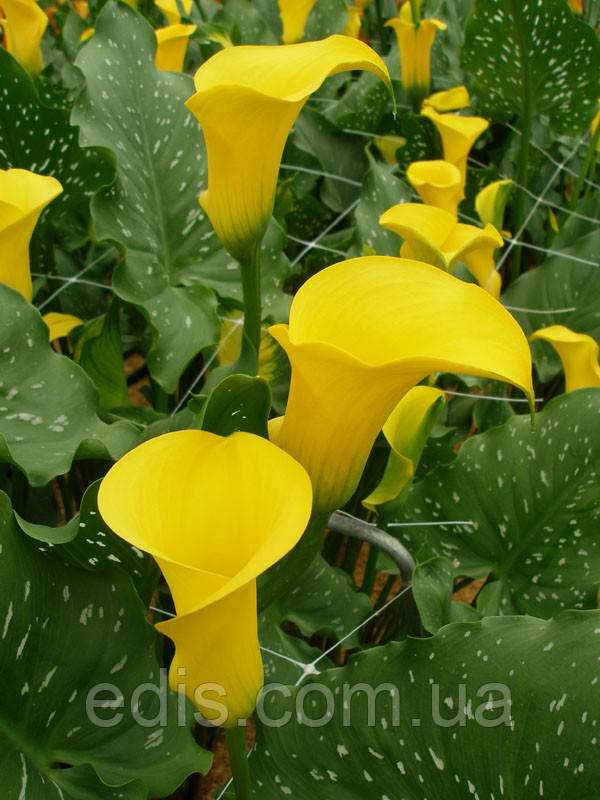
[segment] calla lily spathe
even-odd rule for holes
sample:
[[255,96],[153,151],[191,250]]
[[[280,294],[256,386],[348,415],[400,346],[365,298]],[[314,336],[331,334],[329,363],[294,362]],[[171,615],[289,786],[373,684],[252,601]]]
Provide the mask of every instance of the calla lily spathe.
[[307,470],[313,482],[315,512],[326,512],[343,505],[354,493],[374,440],[391,412],[408,390],[433,372],[448,371],[483,376],[514,383],[532,399],[531,359],[526,337],[512,316],[490,295],[474,285],[459,280],[427,263],[389,257],[373,256],[348,260],[331,266],[314,275],[300,289],[292,302],[289,325],[273,325],[268,331],[287,352],[293,373],[285,416],[269,430],[274,442],[295,457]]
[[362,25],[363,12],[358,6],[347,6],[348,16],[348,20],[344,29],[343,34],[355,38],[359,36]]
[[336,35],[320,41],[278,46],[241,46],[220,51],[203,64],[195,76],[196,93],[185,103],[202,125],[208,157],[208,190],[199,198],[225,248],[238,260],[243,260],[262,237],[272,212],[279,166],[284,145],[292,125],[307,99],[328,76],[350,69],[363,69],[374,73],[390,84],[387,69],[380,57],[364,43],[346,36]]
[[405,146],[407,141],[404,137],[393,135],[387,135],[383,137],[375,137],[374,142],[387,164],[397,164],[397,157],[396,157],[398,149]]
[[104,520],[121,538],[155,557],[172,592],[177,616],[155,627],[174,641],[176,650],[168,675],[172,689],[184,685],[186,693],[208,720],[218,716],[212,701],[224,704],[227,719],[218,719],[221,726],[232,727],[252,713],[264,679],[257,634],[256,577],[285,555],[299,539],[310,517],[312,495],[310,481],[304,469],[284,452],[262,438],[244,432],[225,438],[205,431],[185,430],[158,436],[129,452],[109,470],[100,487],[97,504]]
[[0,7],[0,27],[4,29],[7,49],[14,57],[33,77],[37,76],[42,69],[43,64],[40,43],[48,22],[48,17],[34,0],[2,0]]
[[530,341],[541,340],[548,342],[554,347],[561,360],[565,376],[565,391],[569,392],[577,389],[591,387],[600,387],[600,366],[598,362],[599,348],[598,343],[589,335],[577,333],[563,325],[555,325],[540,329],[530,336]]
[[407,170],[406,175],[409,182],[418,193],[425,204],[432,205],[443,209],[452,215],[456,216],[459,203],[464,199],[463,183],[461,174],[457,167],[450,163],[442,160],[432,160],[430,161],[419,161],[411,163]]
[[[155,0],[155,4],[163,13],[167,19],[168,24],[171,25],[177,24],[181,22],[181,17],[178,6],[177,0]],[[186,15],[189,15],[191,11],[193,0],[180,0],[181,5]]]
[[437,30],[445,30],[447,26],[444,22],[436,19],[421,19],[418,26],[400,17],[386,21],[386,26],[392,27],[396,35],[399,49],[401,64],[401,75],[402,85],[411,101],[418,107],[424,97],[428,94],[430,86],[430,53]]
[[429,263],[447,271],[451,272],[459,260],[463,262],[476,279],[480,286],[496,298],[500,296],[501,278],[495,269],[493,251],[504,243],[502,237],[492,225],[486,225],[483,229],[458,222],[456,216],[443,209],[434,206],[411,203],[403,203],[389,209],[380,217],[379,224],[401,236],[405,240],[400,250],[400,255],[407,258],[412,258]]
[[499,232],[503,227],[503,223],[505,206],[513,183],[511,179],[506,179],[493,182],[482,189],[477,195],[475,201],[476,211],[483,225],[492,224]]
[[173,24],[155,31],[157,42],[157,47],[155,55],[155,64],[158,69],[178,72],[182,72],[186,52],[190,36],[196,31],[196,25]]
[[467,158],[472,147],[476,140],[489,126],[488,120],[475,116],[461,116],[453,114],[439,114],[432,106],[424,106],[421,113],[432,121],[438,131],[442,141],[444,159],[457,166],[461,173],[464,183],[466,179]]
[[291,44],[299,42],[303,37],[306,24],[309,15],[317,0],[278,0],[278,4],[283,27],[282,40],[284,44]]
[[465,86],[462,85],[434,93],[428,97],[423,102],[423,107],[430,107],[440,113],[463,109],[469,106],[470,100],[468,92]]

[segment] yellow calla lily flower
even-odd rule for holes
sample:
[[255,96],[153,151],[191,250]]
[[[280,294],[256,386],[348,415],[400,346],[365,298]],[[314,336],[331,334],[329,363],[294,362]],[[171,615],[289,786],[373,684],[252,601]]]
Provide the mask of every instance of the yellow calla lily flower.
[[598,362],[599,346],[593,338],[585,334],[579,334],[562,325],[555,325],[540,329],[530,336],[530,341],[541,340],[549,342],[557,352],[561,360],[565,376],[565,388],[567,392],[582,388],[593,387],[600,387],[600,366]]
[[358,38],[362,23],[363,12],[358,6],[347,6],[348,16],[348,21],[343,31],[343,35],[349,36],[354,38]]
[[201,195],[200,202],[225,248],[238,260],[243,260],[262,237],[272,212],[279,167],[284,145],[292,125],[307,99],[328,76],[352,69],[368,70],[379,76],[391,86],[386,66],[378,55],[363,42],[341,35],[335,35],[321,41],[279,46],[241,46],[220,51],[203,64],[195,75],[196,93],[185,103],[202,125],[208,157],[208,190]]
[[391,448],[387,464],[380,483],[362,502],[365,507],[376,512],[378,507],[397,499],[407,490],[414,475],[415,469],[419,462],[428,437],[445,404],[445,395],[442,390],[429,386],[414,386],[400,401],[384,425],[382,431]]
[[48,22],[48,17],[34,0],[2,0],[0,7],[0,26],[4,29],[7,49],[32,77],[37,76],[43,67],[40,43]]
[[62,192],[62,186],[56,179],[20,169],[0,170],[0,281],[18,291],[31,303],[32,297],[32,285],[30,272],[29,249],[30,240],[39,217],[45,207]]
[[303,38],[305,26],[309,15],[317,0],[278,0],[278,4],[283,27],[283,31],[282,40],[284,44],[292,44],[298,42]]
[[434,371],[446,371],[472,374],[515,383],[533,400],[530,351],[524,334],[510,313],[488,293],[423,262],[380,256],[351,259],[322,269],[302,286],[292,301],[289,325],[272,325],[269,332],[287,352],[293,372],[285,417],[269,431],[274,442],[295,457],[307,470],[313,482],[315,512],[326,512],[343,505],[355,490],[375,438],[397,403],[414,386]]
[[[169,25],[177,24],[181,22],[181,15],[178,7],[177,0],[155,0],[155,4],[162,12],[165,16]],[[184,9],[185,14],[189,16],[192,8],[193,0],[180,0],[181,7]]]
[[425,106],[422,110],[422,115],[428,117],[436,127],[442,140],[444,159],[454,164],[460,171],[464,181],[466,181],[466,172],[468,155],[475,141],[489,126],[488,121],[480,117],[472,116],[460,116],[452,114],[439,114],[433,107]]
[[450,163],[442,160],[415,161],[407,168],[406,176],[410,184],[418,193],[424,203],[444,209],[449,213],[456,217],[458,205],[464,197],[462,176],[457,167]]
[[423,101],[423,107],[430,107],[440,113],[463,109],[469,106],[470,100],[466,87],[461,85],[447,90],[440,91],[431,95]]
[[506,179],[494,182],[483,188],[477,195],[475,201],[476,211],[483,225],[492,224],[497,230],[502,231],[505,206],[513,183],[511,179]]
[[375,137],[374,142],[387,164],[396,164],[397,162],[396,154],[398,149],[406,145],[406,140],[404,137],[392,135],[387,135],[384,137]]
[[430,86],[430,53],[437,30],[445,30],[447,26],[444,22],[434,19],[422,19],[417,27],[411,22],[400,17],[386,21],[385,25],[393,28],[396,34],[400,55],[402,85],[412,102],[419,103],[428,94]]
[[189,37],[195,32],[197,25],[192,25],[173,24],[155,31],[157,42],[157,47],[155,55],[155,64],[158,69],[178,72],[182,71],[186,52],[189,41]]
[[477,280],[479,285],[495,297],[500,297],[501,279],[494,266],[493,251],[504,243],[502,237],[494,227],[488,224],[482,229],[475,226],[459,223],[454,215],[443,209],[437,207],[412,203],[405,203],[391,207],[380,217],[379,224],[401,236],[405,240],[399,252],[402,257],[412,258],[429,263],[444,270],[451,272],[458,261],[462,261]]
[[49,330],[49,341],[66,336],[76,327],[84,323],[81,319],[73,315],[55,312],[50,312],[41,317]]
[[[158,436],[130,451],[110,469],[100,486],[97,505],[104,520],[121,538],[155,557],[171,589],[177,616],[155,627],[174,641],[176,648],[169,675],[170,687],[177,690],[180,685],[206,718],[229,728],[251,715],[264,680],[257,633],[256,577],[285,555],[297,543],[310,517],[312,494],[309,478],[303,468],[289,456],[265,439],[246,433],[235,433],[227,439],[205,431],[185,430]],[[214,704],[220,704],[225,709],[219,718]]]

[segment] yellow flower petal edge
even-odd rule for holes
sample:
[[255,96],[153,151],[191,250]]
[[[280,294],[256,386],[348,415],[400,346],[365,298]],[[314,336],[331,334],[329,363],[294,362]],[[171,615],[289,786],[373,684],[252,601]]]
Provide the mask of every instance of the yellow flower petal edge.
[[504,209],[513,183],[511,179],[504,179],[492,183],[483,188],[477,195],[475,201],[475,205],[477,213],[483,225],[490,223],[499,231],[503,228]]
[[0,7],[0,27],[4,29],[7,49],[14,57],[33,77],[37,76],[42,69],[43,64],[40,43],[48,22],[48,17],[34,0],[2,0]]
[[461,85],[453,88],[437,92],[431,95],[423,101],[423,108],[428,106],[441,113],[446,112],[463,109],[470,105],[470,99],[466,87]]
[[155,31],[157,43],[157,47],[155,55],[155,64],[158,69],[178,72],[182,71],[186,52],[189,41],[189,37],[195,32],[197,25],[192,25],[173,24]]
[[344,505],[355,489],[374,440],[385,421],[407,391],[434,371],[447,371],[488,377],[516,384],[532,401],[531,358],[526,337],[510,313],[486,292],[425,263],[390,257],[375,256],[353,259],[330,266],[310,278],[296,294],[291,307],[289,326],[279,324],[268,329],[289,355],[292,371],[289,399],[283,421],[272,429],[273,440],[306,467],[313,483],[316,511],[324,512]]
[[49,330],[49,341],[66,336],[76,327],[83,324],[83,321],[77,317],[69,314],[54,312],[49,312],[43,316],[43,320]]
[[[155,0],[155,5],[162,11],[166,18],[169,25],[181,23],[181,16],[179,10],[178,5],[176,0]],[[193,0],[180,0],[181,7],[189,17],[193,3]]]
[[400,401],[384,425],[382,430],[389,444],[392,449],[382,478],[378,485],[362,503],[368,509],[377,511],[379,506],[395,500],[408,488],[428,437],[445,404],[445,395],[442,390],[429,386],[414,386]]
[[413,162],[408,168],[406,174],[408,181],[418,193],[424,203],[441,208],[456,216],[459,203],[464,199],[463,183],[461,174],[457,167],[449,162],[441,160]]
[[18,291],[31,303],[32,297],[32,287],[29,257],[29,243],[40,214],[47,205],[62,192],[62,186],[56,179],[20,169],[0,170],[0,281]]
[[475,141],[489,126],[489,122],[483,118],[475,116],[461,116],[453,114],[439,114],[433,107],[425,106],[421,113],[432,121],[436,127],[441,137],[444,155],[444,159],[458,167],[465,182],[468,155]]
[[[153,438],[128,453],[110,469],[100,486],[97,505],[106,523],[127,542],[151,554],[157,561],[171,589],[177,614],[174,619],[159,623],[156,628],[174,641],[176,650],[169,674],[170,686],[176,690],[181,687],[206,718],[231,728],[251,714],[264,679],[257,635],[256,577],[285,555],[300,538],[309,519],[312,499],[310,480],[301,465],[265,439],[244,432],[225,438],[204,431],[184,430]],[[218,701],[223,706],[219,711],[211,704]]]
[[565,388],[567,392],[582,388],[593,387],[600,387],[600,366],[598,362],[599,348],[597,343],[592,337],[585,334],[579,334],[562,325],[555,325],[540,329],[530,336],[530,341],[541,340],[549,342],[557,352],[561,360],[565,375]]
[[401,18],[397,18],[386,21],[385,25],[392,27],[396,35],[399,49],[401,64],[401,75],[402,85],[410,98],[420,103],[424,96],[428,94],[430,86],[430,53],[437,31],[446,29],[446,24],[439,20],[433,19],[422,19],[417,27],[412,23]]
[[367,70],[379,76],[391,87],[387,68],[376,52],[362,42],[343,35],[336,35],[320,41],[278,46],[241,46],[220,51],[203,64],[195,75],[196,93],[185,103],[202,125],[208,155],[208,190],[201,196],[200,201],[223,245],[237,260],[243,260],[263,235],[272,212],[279,166],[284,145],[292,125],[307,99],[328,76],[351,69]]
[[283,27],[282,40],[284,44],[291,44],[299,42],[303,37],[306,23],[309,15],[317,0],[278,0],[278,4]]

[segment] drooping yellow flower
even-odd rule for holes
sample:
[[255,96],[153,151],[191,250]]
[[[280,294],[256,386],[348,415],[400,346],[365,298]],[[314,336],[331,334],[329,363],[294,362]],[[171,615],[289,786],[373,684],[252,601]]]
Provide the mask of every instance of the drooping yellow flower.
[[461,85],[447,90],[440,91],[429,96],[423,102],[423,108],[428,106],[441,113],[462,109],[468,107],[470,103],[470,99],[466,87]]
[[42,69],[42,56],[40,44],[44,32],[48,23],[48,17],[34,0],[2,0],[0,7],[0,25],[5,33],[7,49],[14,57],[33,77],[37,76]]
[[444,159],[454,164],[460,171],[464,181],[466,181],[466,171],[468,155],[475,141],[489,126],[488,121],[480,117],[472,116],[460,116],[452,114],[440,114],[431,107],[427,106],[422,109],[422,114],[430,119],[436,127],[441,137],[444,155]]
[[358,37],[362,24],[362,19],[363,13],[361,9],[356,6],[347,6],[348,16],[348,21],[344,29],[343,34],[354,38]]
[[363,42],[340,34],[320,41],[278,46],[241,46],[220,51],[203,64],[195,75],[196,93],[185,103],[201,124],[208,156],[208,190],[201,195],[200,201],[224,247],[238,260],[242,260],[263,236],[272,211],[279,167],[284,145],[292,125],[307,99],[328,76],[350,69],[364,69],[378,75],[390,85],[387,69],[379,56]]
[[436,19],[422,19],[417,27],[410,21],[398,17],[387,21],[385,25],[393,28],[396,34],[400,55],[402,85],[411,101],[417,106],[429,92],[430,84],[430,53],[437,30],[445,30],[447,26],[444,22]]
[[[310,516],[312,493],[309,479],[303,468],[284,452],[262,438],[244,432],[225,438],[204,431],[184,430],[159,436],[130,451],[109,470],[100,487],[97,504],[104,520],[121,538],[155,557],[172,592],[177,617],[155,626],[174,641],[176,648],[169,675],[170,686],[176,691],[180,685],[206,718],[229,728],[251,715],[264,680],[257,633],[256,577],[285,555],[298,541]],[[220,719],[213,703],[221,704],[225,709]]]
[[309,15],[317,0],[278,0],[278,4],[283,27],[283,31],[282,40],[284,44],[292,44],[298,42],[303,38],[305,26]]
[[158,69],[178,72],[182,71],[186,52],[190,36],[196,31],[196,25],[173,24],[155,31],[157,42],[157,47],[155,57],[155,64]]
[[588,387],[600,387],[600,366],[598,362],[599,346],[593,338],[584,334],[579,334],[562,325],[555,325],[540,329],[530,336],[530,341],[541,340],[549,342],[557,352],[561,360],[565,376],[565,386],[566,392]]
[[19,291],[30,303],[32,299],[32,285],[30,272],[29,249],[30,240],[37,222],[44,208],[62,192],[62,186],[56,179],[20,169],[0,170],[0,281]]
[[406,176],[409,182],[418,193],[424,203],[441,208],[456,217],[458,205],[464,197],[462,177],[458,168],[449,162],[440,160],[414,162],[407,168]]
[[402,257],[411,258],[426,262],[449,272],[453,270],[458,261],[462,261],[477,280],[479,285],[495,297],[500,297],[501,279],[494,266],[493,251],[504,243],[502,237],[492,225],[486,225],[483,229],[458,222],[456,216],[438,207],[411,203],[405,203],[391,207],[380,217],[379,224],[401,236],[405,240],[399,252]]
[[498,231],[502,230],[505,206],[513,183],[511,179],[506,179],[493,182],[482,189],[477,195],[475,201],[476,211],[483,225],[492,224]]
[[302,286],[292,302],[289,325],[274,325],[268,330],[287,352],[293,372],[285,417],[269,431],[274,441],[304,465],[312,479],[317,513],[341,507],[354,493],[374,440],[392,411],[408,390],[434,371],[446,371],[483,376],[514,383],[532,399],[531,359],[525,335],[508,311],[489,294],[473,284],[463,282],[427,263],[373,255],[337,263],[317,273]]
[[392,135],[387,135],[383,137],[375,137],[374,142],[387,164],[396,164],[397,162],[396,154],[398,149],[406,145],[406,140],[404,137]]
[[[177,0],[155,0],[155,5],[162,11],[166,18],[169,25],[177,24],[181,22],[181,15],[177,4]],[[180,0],[180,3],[186,15],[190,14],[193,2],[193,0]]]
[[429,386],[414,386],[400,401],[383,426],[382,431],[391,449],[384,473],[377,487],[362,501],[364,506],[370,510],[377,511],[379,507],[396,500],[407,490],[414,475],[428,437],[445,404],[445,396],[442,390]]

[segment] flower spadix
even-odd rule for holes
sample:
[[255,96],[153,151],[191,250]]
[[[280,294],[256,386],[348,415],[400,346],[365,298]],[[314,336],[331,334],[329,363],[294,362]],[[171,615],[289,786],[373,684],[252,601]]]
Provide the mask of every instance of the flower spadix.
[[173,24],[155,31],[157,43],[157,48],[155,56],[155,64],[158,69],[181,72],[182,71],[187,47],[189,42],[189,37],[196,31],[196,25]]
[[0,26],[5,32],[7,49],[22,66],[35,78],[42,69],[42,56],[40,44],[44,32],[48,23],[48,17],[35,0],[2,0],[0,7]]
[[412,162],[407,170],[406,175],[409,182],[418,193],[424,203],[441,208],[455,216],[459,204],[464,197],[462,176],[458,168],[449,162],[441,160],[430,160]]
[[283,419],[272,430],[272,440],[303,464],[312,478],[316,511],[327,511],[343,505],[355,490],[372,444],[392,410],[408,390],[434,371],[447,371],[485,376],[514,383],[532,397],[530,352],[525,336],[511,315],[491,295],[426,263],[390,257],[370,256],[334,264],[311,277],[296,294],[291,307],[289,326],[279,324],[268,329],[289,355],[292,371],[289,399]]
[[195,75],[196,93],[185,103],[202,125],[208,156],[208,189],[199,199],[223,245],[238,261],[247,258],[249,250],[261,239],[272,212],[277,178],[283,148],[292,125],[307,99],[328,76],[350,69],[364,69],[378,75],[390,85],[387,69],[379,56],[364,43],[346,36],[336,35],[320,41],[278,46],[240,46],[219,51],[203,64]]
[[421,113],[430,119],[437,129],[442,141],[444,160],[451,162],[460,170],[464,182],[466,178],[467,159],[470,151],[477,138],[489,127],[488,121],[483,118],[475,116],[461,116],[453,114],[439,114],[432,106],[424,106]]
[[382,226],[400,235],[405,240],[399,252],[401,256],[424,261],[451,272],[459,261],[463,262],[481,286],[497,298],[500,294],[501,278],[495,269],[493,251],[504,243],[502,237],[494,227],[488,224],[482,229],[475,226],[457,222],[456,216],[441,208],[413,203],[404,203],[392,207],[381,216],[379,222]]
[[586,387],[600,387],[600,366],[598,362],[599,347],[596,341],[589,335],[576,333],[564,325],[555,325],[537,330],[530,337],[530,341],[541,340],[551,343],[561,359],[565,376],[565,388],[567,392]]
[[303,468],[288,455],[264,439],[247,433],[235,433],[227,439],[204,431],[188,430],[163,435],[148,441],[128,453],[110,469],[99,488],[98,505],[103,518],[120,537],[155,557],[171,590],[178,616],[156,626],[173,640],[176,650],[170,669],[170,686],[175,689],[183,683],[186,693],[208,720],[217,720],[217,712],[211,702],[222,703],[226,710],[217,723],[231,728],[251,714],[264,679],[257,635],[256,577],[288,552],[300,538],[310,515],[312,493],[309,479]]

